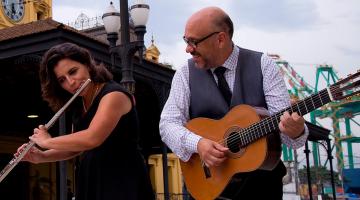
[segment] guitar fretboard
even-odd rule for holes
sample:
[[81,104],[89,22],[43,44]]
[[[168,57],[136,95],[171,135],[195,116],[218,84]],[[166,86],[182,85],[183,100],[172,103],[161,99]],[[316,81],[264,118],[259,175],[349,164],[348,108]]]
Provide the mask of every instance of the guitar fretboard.
[[240,140],[235,142],[241,146],[245,146],[257,140],[262,137],[267,135],[275,131],[279,131],[278,125],[280,121],[280,117],[282,116],[284,112],[288,111],[290,114],[296,112],[300,115],[303,116],[308,113],[332,101],[331,99],[327,90],[328,89],[324,89],[317,93],[306,98],[300,101],[285,109],[246,128],[241,130],[235,139],[232,140]]

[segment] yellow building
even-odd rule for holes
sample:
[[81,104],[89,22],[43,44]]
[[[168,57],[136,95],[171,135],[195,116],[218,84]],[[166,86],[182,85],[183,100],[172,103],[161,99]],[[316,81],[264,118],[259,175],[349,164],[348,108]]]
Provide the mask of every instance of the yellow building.
[[[168,186],[169,192],[172,196],[177,196],[176,200],[177,199],[182,199],[183,187],[183,182],[181,173],[180,162],[178,158],[173,153],[169,153],[168,155],[167,153]],[[164,187],[163,164],[163,158],[161,154],[155,154],[150,156],[148,160],[150,177],[152,182],[153,188],[158,197],[161,198],[161,195],[164,194]]]
[[156,46],[154,44],[154,40],[152,36],[151,45],[146,49],[145,54],[145,58],[150,61],[157,63],[159,63],[159,60],[160,52]]
[[19,0],[2,0],[0,3],[1,7],[0,10],[0,29],[17,25],[31,22],[52,17],[52,0],[31,0],[27,1]]

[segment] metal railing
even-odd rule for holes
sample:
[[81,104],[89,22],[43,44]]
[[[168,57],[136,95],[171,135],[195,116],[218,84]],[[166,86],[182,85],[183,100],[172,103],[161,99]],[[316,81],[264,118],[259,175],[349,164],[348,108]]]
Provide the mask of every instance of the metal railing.
[[78,30],[82,30],[96,27],[101,26],[103,26],[103,23],[102,16],[98,16],[90,18],[85,15],[86,14],[81,13],[78,17],[75,22],[71,22],[67,23],[67,25],[72,27]]

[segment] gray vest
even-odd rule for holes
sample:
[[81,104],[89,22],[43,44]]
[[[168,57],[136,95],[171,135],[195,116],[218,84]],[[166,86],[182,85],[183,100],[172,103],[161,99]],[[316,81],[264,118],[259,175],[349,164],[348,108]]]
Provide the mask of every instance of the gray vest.
[[189,73],[190,101],[189,115],[190,113],[190,119],[198,117],[205,117],[215,119],[220,119],[233,107],[240,104],[247,104],[253,106],[267,108],[263,88],[263,78],[261,68],[261,59],[262,53],[240,48],[237,67],[236,68],[236,72],[232,98],[230,108],[227,104],[219,89],[218,88],[214,78],[210,70],[204,70],[196,68],[193,59],[188,59]]

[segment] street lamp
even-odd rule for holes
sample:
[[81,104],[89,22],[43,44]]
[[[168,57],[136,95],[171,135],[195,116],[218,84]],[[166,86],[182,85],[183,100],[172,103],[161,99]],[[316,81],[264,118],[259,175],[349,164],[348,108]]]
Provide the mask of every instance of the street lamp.
[[[144,35],[146,32],[146,25],[148,18],[149,10],[149,6],[142,0],[135,0],[135,4],[130,7],[130,12],[132,21],[134,25],[134,30],[137,37],[136,41],[130,41],[129,24],[129,17],[128,0],[120,0],[120,13],[115,9],[112,2],[111,2],[109,7],[106,10],[102,17],[110,46],[110,49],[112,64],[114,68],[115,55],[117,55],[121,58],[121,70],[122,78],[120,83],[133,95],[135,91],[135,81],[133,75],[133,64],[132,60],[136,52],[140,52],[138,53],[141,60],[143,55],[144,41]],[[115,45],[118,38],[118,32],[119,28],[121,33],[121,41],[120,45]]]

